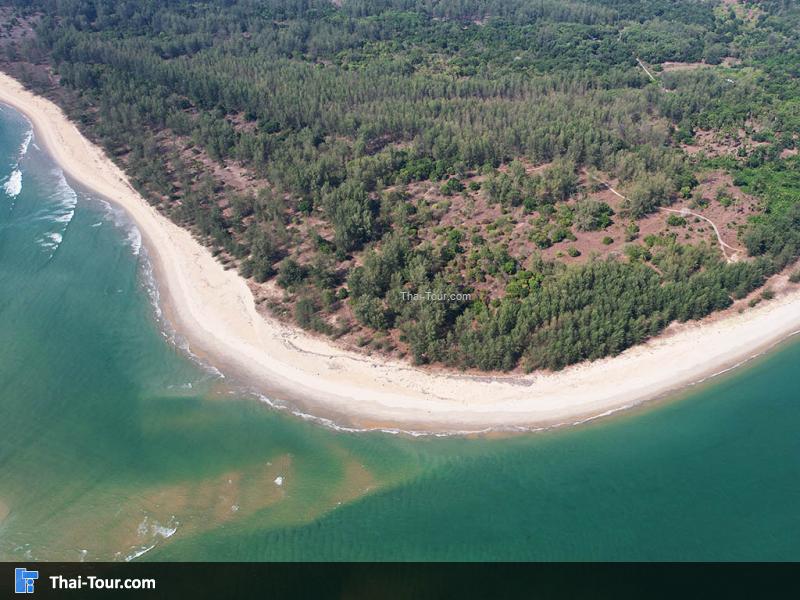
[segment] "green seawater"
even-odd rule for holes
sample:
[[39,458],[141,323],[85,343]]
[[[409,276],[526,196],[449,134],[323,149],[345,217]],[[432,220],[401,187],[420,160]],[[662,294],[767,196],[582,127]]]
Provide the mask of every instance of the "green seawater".
[[65,181],[58,167],[32,142],[24,148],[30,127],[21,116],[4,106],[0,112],[0,559],[128,560],[800,560],[800,343],[791,342],[747,366],[671,400],[575,427],[496,439],[441,438],[337,431],[273,408],[193,358],[158,315],[146,259],[136,233],[123,214]]

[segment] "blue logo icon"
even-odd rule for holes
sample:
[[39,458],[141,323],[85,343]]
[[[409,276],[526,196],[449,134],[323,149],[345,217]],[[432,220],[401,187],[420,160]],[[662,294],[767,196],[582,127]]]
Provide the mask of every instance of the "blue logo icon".
[[39,576],[38,571],[28,570],[24,568],[15,568],[15,592],[18,594],[33,594],[35,581]]

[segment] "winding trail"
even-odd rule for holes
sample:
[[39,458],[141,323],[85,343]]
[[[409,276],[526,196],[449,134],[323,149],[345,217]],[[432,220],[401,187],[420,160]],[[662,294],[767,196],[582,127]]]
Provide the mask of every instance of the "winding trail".
[[[693,212],[686,208],[676,209],[658,206],[659,211],[679,214],[683,216],[691,215],[707,222],[712,226],[718,241],[722,253],[728,263],[736,262],[739,260],[738,249],[730,245],[724,241],[716,224],[708,218],[700,214]],[[599,179],[589,174],[589,177],[602,184],[610,191],[622,199],[628,198],[615,189],[607,182]],[[731,250],[732,254],[728,254],[727,250]]]
[[[717,226],[713,221],[706,217],[697,213],[695,213],[685,208],[681,209],[674,209],[663,207],[658,207],[660,211],[675,213],[677,213],[683,216],[690,215],[708,222],[712,227],[718,240],[722,252],[726,259],[729,263],[738,261],[738,250],[725,242],[722,237]],[[726,248],[734,252],[729,256],[726,251]]]
[[[717,238],[722,253],[728,263],[738,262],[739,258],[739,250],[724,241],[716,224],[710,219],[700,214],[693,212],[686,208],[678,209],[673,209],[659,206],[658,210],[664,212],[676,213],[685,216],[691,215],[709,223],[713,229]],[[589,175],[593,179],[604,185],[614,194],[623,199],[628,199],[616,190],[607,182]],[[659,81],[650,71],[639,57],[635,58],[639,65],[653,82]],[[659,82],[660,88],[666,92],[663,83]],[[733,252],[729,255],[728,251]]]

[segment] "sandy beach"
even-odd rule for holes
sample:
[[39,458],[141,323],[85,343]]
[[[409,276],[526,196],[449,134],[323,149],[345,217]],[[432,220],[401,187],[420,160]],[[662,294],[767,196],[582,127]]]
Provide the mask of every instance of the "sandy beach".
[[401,362],[374,358],[340,349],[333,344],[259,314],[247,284],[234,270],[226,270],[189,233],[159,214],[131,186],[123,173],[99,148],[89,142],[53,103],[27,91],[15,80],[0,73],[0,100],[25,114],[34,125],[36,142],[44,146],[72,180],[124,208],[139,227],[155,269],[165,312],[174,327],[188,340],[192,350],[223,371],[240,375],[267,397],[288,403],[300,411],[355,427],[448,432],[543,427],[576,422],[630,407],[710,377],[759,354],[800,329],[800,285],[778,285],[778,297],[741,313],[733,311],[698,322],[671,326],[664,334],[616,357],[571,367],[559,372],[506,376],[474,375],[423,370]]

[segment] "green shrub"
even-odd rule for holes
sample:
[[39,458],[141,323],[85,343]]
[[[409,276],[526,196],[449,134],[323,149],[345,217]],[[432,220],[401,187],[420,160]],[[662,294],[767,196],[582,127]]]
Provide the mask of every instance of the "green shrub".
[[311,300],[307,298],[300,298],[295,305],[294,314],[296,322],[303,328],[309,328],[313,323],[316,312],[316,308]]
[[687,224],[686,219],[676,214],[671,214],[667,219],[667,224],[672,227],[683,226]]
[[651,260],[652,256],[646,246],[634,244],[630,244],[625,247],[624,251],[631,261],[637,261],[642,260],[647,261]]
[[441,192],[446,195],[449,196],[455,193],[462,192],[465,188],[461,181],[456,178],[452,177],[445,183],[441,187]]
[[605,229],[613,223],[611,218],[614,214],[613,209],[606,203],[589,199],[578,202],[575,209],[573,218],[578,230],[585,231],[595,231]]
[[303,266],[293,259],[285,259],[280,267],[277,282],[281,287],[288,288],[301,282],[307,277],[307,269]]

